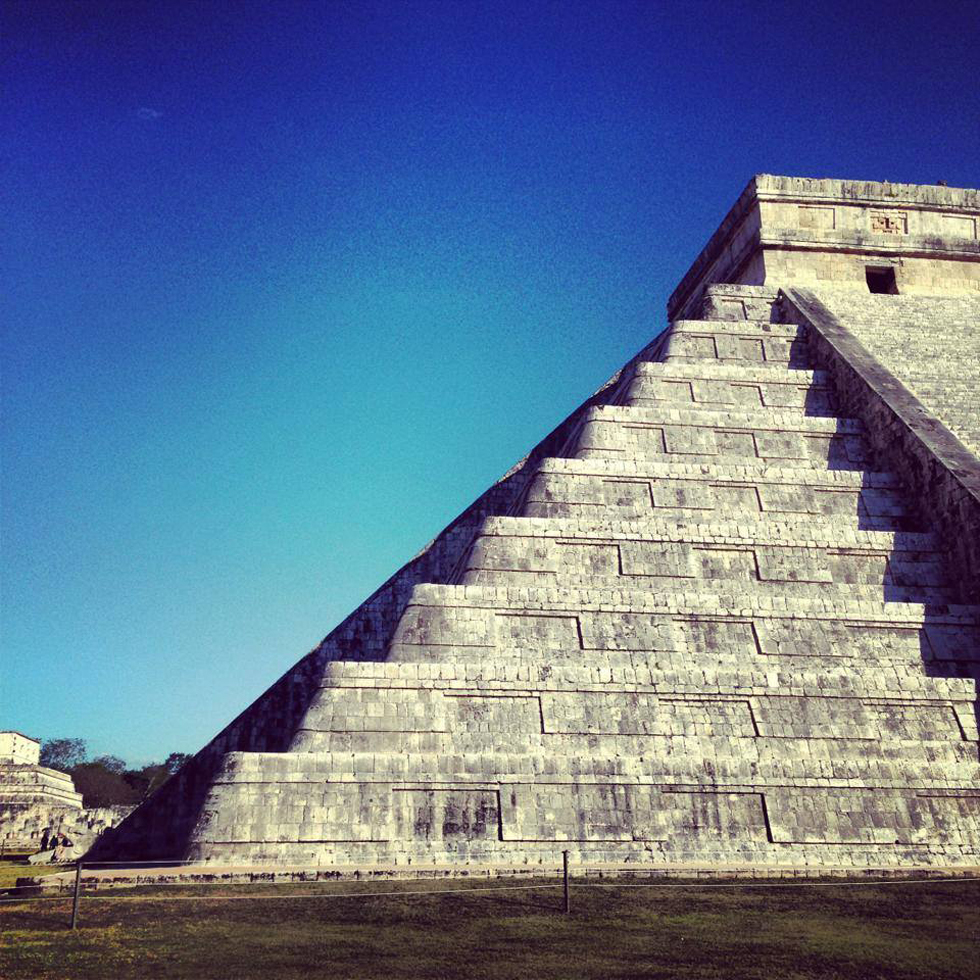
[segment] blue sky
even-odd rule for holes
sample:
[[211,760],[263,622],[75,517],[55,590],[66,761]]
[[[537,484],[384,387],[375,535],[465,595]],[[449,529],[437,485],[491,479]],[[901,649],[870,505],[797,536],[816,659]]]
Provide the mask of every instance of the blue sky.
[[74,736],[135,762],[198,749],[660,329],[669,292],[754,172],[978,186],[980,151],[977,3],[304,3],[12,3],[1,13],[3,267],[2,725],[39,737]]

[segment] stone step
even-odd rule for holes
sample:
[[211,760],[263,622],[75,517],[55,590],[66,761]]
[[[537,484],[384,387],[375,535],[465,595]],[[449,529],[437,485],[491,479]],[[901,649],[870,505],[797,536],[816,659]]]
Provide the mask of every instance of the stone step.
[[696,464],[717,460],[720,465],[736,465],[743,460],[762,460],[784,465],[795,463],[853,469],[864,467],[868,461],[867,451],[858,424],[850,420],[826,419],[782,412],[743,413],[688,409],[684,410],[614,406],[601,406],[586,413],[570,454],[583,459],[598,455],[631,457],[635,459],[664,458]]
[[701,482],[705,481],[781,485],[798,485],[831,490],[859,489],[902,490],[902,483],[895,474],[885,471],[866,470],[860,473],[844,470],[829,470],[825,467],[810,466],[798,460],[769,463],[758,460],[713,459],[704,463],[693,463],[684,459],[603,459],[599,458],[579,459],[568,457],[545,457],[540,462],[538,472],[600,477],[612,479],[631,478]]
[[[703,794],[689,796],[698,803],[689,807],[689,817],[679,816],[656,842],[639,836],[632,821],[626,837],[595,840],[573,839],[569,833],[530,840],[462,835],[395,837],[379,841],[294,840],[276,832],[271,822],[255,827],[270,835],[258,841],[240,834],[217,841],[206,827],[188,850],[191,859],[234,868],[265,864],[271,874],[293,875],[293,868],[318,868],[323,876],[359,881],[366,874],[437,878],[505,873],[556,875],[561,865],[561,852],[567,849],[572,867],[589,868],[591,874],[620,875],[640,871],[671,877],[727,880],[733,878],[843,878],[858,874],[905,878],[911,873],[948,875],[967,872],[979,862],[980,850],[956,840],[950,833],[940,832],[932,839],[919,828],[915,840],[870,841],[785,840],[782,835],[800,835],[794,822],[769,828],[781,838],[776,842],[765,837],[766,824],[745,833],[704,820],[704,808]],[[422,830],[456,828],[461,811],[454,796],[444,793],[430,797],[431,803],[407,815],[396,829],[407,836],[420,816]],[[945,814],[916,810],[920,828],[943,818]],[[487,822],[497,811],[484,806],[482,795],[475,816]],[[894,794],[911,829],[913,817],[904,796]],[[859,828],[849,821],[846,832],[856,835]],[[838,807],[845,801],[835,796],[826,801]],[[808,799],[805,806],[820,805]],[[835,823],[834,833],[843,833]]]
[[913,561],[940,562],[943,556],[942,543],[933,532],[888,531],[853,528],[832,521],[801,523],[781,521],[774,516],[769,522],[694,518],[679,522],[659,517],[655,512],[641,521],[625,521],[609,518],[597,520],[495,516],[484,519],[478,536],[567,541],[573,547],[585,542],[621,547],[639,545],[655,560],[657,552],[648,546],[674,544],[736,546],[819,551],[832,550],[850,554],[866,553],[875,556],[893,556]]
[[802,415],[794,409],[782,408],[721,409],[707,406],[655,403],[641,406],[617,405],[601,405],[590,408],[582,417],[584,426],[593,421],[613,422],[624,425],[660,426],[719,430],[736,429],[799,433],[805,435],[837,435],[860,436],[864,430],[859,419]]
[[[688,364],[640,362],[624,391],[621,401],[630,406],[654,405],[659,403],[681,406],[723,409],[730,406],[739,410],[792,410],[812,416],[831,416],[835,415],[833,397],[823,372],[778,370],[769,367],[757,368]],[[813,376],[820,375],[819,383]]]
[[954,597],[948,586],[945,564],[932,535],[806,527],[800,524],[773,524],[760,529],[758,524],[718,525],[656,521],[633,523],[513,518],[489,518],[461,565],[460,583],[553,588],[559,586],[606,589],[688,591],[707,581],[713,591],[821,596],[829,589],[844,598],[883,599],[887,601],[948,602]]
[[724,363],[712,360],[700,362],[680,362],[638,361],[633,365],[631,377],[655,379],[718,380],[740,383],[783,384],[826,387],[831,383],[830,374],[824,369],[788,369],[783,365],[775,365],[762,362],[742,363]]
[[846,777],[846,766],[838,766],[840,777],[804,782],[772,772],[771,781],[754,779],[748,767],[733,767],[731,780],[674,780],[667,761],[660,780],[641,772],[627,777],[614,772],[563,778],[549,773],[549,758],[540,758],[538,773],[507,772],[508,757],[500,758],[502,772],[493,770],[490,756],[474,759],[472,772],[460,773],[450,780],[419,777],[432,757],[373,756],[381,769],[372,779],[357,779],[347,770],[326,768],[351,759],[337,754],[296,752],[286,755],[229,753],[203,807],[211,816],[205,830],[216,841],[278,841],[335,842],[411,840],[413,835],[425,839],[449,837],[526,842],[580,840],[639,840],[724,838],[730,861],[733,838],[790,843],[874,842],[888,847],[922,840],[934,845],[950,840],[975,849],[980,843],[980,811],[976,787],[910,781],[897,766],[890,782],[863,784],[859,776]]
[[[913,602],[937,604],[953,601],[956,593],[950,585],[905,585],[889,582],[874,584],[837,581],[820,582],[806,579],[769,581],[752,577],[738,578],[731,574],[715,576],[706,573],[703,577],[716,591],[726,589],[744,596],[818,597],[827,594],[863,601],[880,599],[886,602]],[[458,579],[462,584],[540,587],[587,589],[675,592],[693,587],[693,579],[679,580],[669,577],[594,574],[577,572],[541,570],[468,568]]]
[[795,461],[806,467],[863,471],[869,462],[863,438],[856,436],[784,434],[733,430],[713,432],[709,430],[665,433],[661,428],[638,425],[629,427],[606,422],[594,422],[588,432],[583,432],[581,444],[571,452],[574,457],[582,459],[616,459],[631,458],[638,461],[677,461],[695,465],[716,463],[726,466],[737,465],[748,460],[769,461],[779,466]]
[[510,608],[519,604],[532,616],[538,611],[600,611],[633,612],[666,613],[679,615],[762,616],[788,619],[855,620],[876,620],[883,624],[921,625],[938,624],[960,624],[974,626],[980,623],[980,605],[951,604],[943,608],[928,608],[920,604],[886,604],[875,602],[850,602],[837,599],[815,600],[790,600],[757,598],[741,607],[732,597],[701,590],[662,598],[655,595],[612,597],[604,593],[593,601],[586,590],[515,589],[424,583],[412,587],[411,603],[437,605],[448,601],[461,608],[482,609]]
[[[550,469],[539,471],[529,485],[517,511],[520,516],[540,519],[563,518],[587,521],[636,521],[657,520],[676,523],[737,521],[741,524],[795,523],[816,527],[914,531],[919,522],[906,509],[903,495],[898,490],[825,486],[786,482],[765,482],[747,477],[737,480],[693,479],[682,473],[683,479],[591,475]],[[615,461],[591,457],[569,462],[602,463]],[[855,471],[829,471],[851,475]]]
[[715,463],[692,464],[676,457],[646,460],[591,457],[582,459],[545,458],[518,505],[517,513],[529,517],[570,517],[627,520],[655,517],[666,520],[717,519],[804,521],[825,521],[865,529],[915,530],[916,520],[909,514],[900,485],[892,474],[807,467],[776,466],[757,461],[728,466]]
[[703,296],[701,314],[704,319],[713,320],[753,320],[771,323],[774,315],[774,307],[778,294],[778,289],[771,287],[714,283],[706,286]]
[[[367,793],[391,783],[395,793],[424,784],[451,789],[455,783],[529,787],[620,786],[661,786],[663,790],[750,791],[864,791],[870,795],[879,790],[895,789],[952,801],[961,800],[980,826],[980,788],[975,773],[958,782],[955,774],[945,771],[942,756],[933,764],[902,766],[901,746],[866,742],[864,747],[882,750],[879,758],[841,760],[831,740],[816,740],[821,751],[813,761],[813,773],[806,772],[805,750],[793,757],[787,740],[733,739],[734,747],[750,753],[742,764],[736,751],[718,762],[719,772],[696,771],[690,753],[697,753],[698,736],[680,737],[672,751],[651,752],[649,756],[616,757],[615,752],[590,754],[587,746],[574,757],[558,757],[544,749],[525,753],[502,745],[495,754],[457,753],[443,756],[426,748],[418,755],[394,751],[374,753],[307,751],[284,753],[228,753],[216,785],[252,785],[254,795],[296,792],[297,799],[309,793],[307,805],[345,785]],[[975,746],[964,742],[958,748],[965,758]],[[432,746],[444,741],[436,734],[427,739]],[[500,769],[491,769],[493,756],[499,757]],[[781,768],[779,755],[788,757]],[[604,741],[592,735],[598,745]]]
[[5,804],[44,803],[81,807],[82,795],[76,791],[71,776],[63,772],[34,764],[21,764],[5,763],[0,765],[0,806]]
[[[351,778],[368,783],[410,779],[422,771],[431,782],[453,782],[477,779],[526,781],[546,778],[559,782],[615,777],[638,782],[724,785],[729,784],[823,786],[830,784],[968,790],[980,796],[976,742],[941,740],[930,741],[797,737],[770,738],[743,734],[738,725],[727,726],[732,730],[679,735],[616,735],[555,732],[546,734],[501,733],[333,732],[304,731],[291,751],[321,755],[331,766],[321,778]],[[710,763],[710,776],[705,777],[705,763]]]
[[[608,742],[613,755],[631,752],[655,758],[657,754],[642,740],[648,736],[713,738],[731,737],[773,740],[811,738],[823,740],[960,744],[971,742],[975,764],[977,735],[976,702],[876,699],[818,694],[800,695],[768,693],[738,696],[732,693],[646,693],[635,690],[585,690],[556,687],[553,678],[544,679],[551,688],[502,691],[437,689],[420,685],[396,689],[367,686],[337,686],[319,689],[303,718],[300,731],[336,733],[439,733],[457,739],[455,751],[487,734],[494,739],[528,736],[531,749],[500,746],[501,752],[539,751],[542,735],[640,737],[636,743]],[[595,742],[595,756],[602,757],[602,742]],[[711,751],[729,753],[722,745]],[[908,750],[917,758],[918,749]]]
[[[772,642],[774,633],[766,631],[767,622],[761,621],[760,632],[765,652],[755,640],[751,628],[743,643],[736,641],[719,644],[704,636],[706,630],[679,630],[686,639],[693,634],[686,647],[667,650],[636,649],[594,648],[555,647],[542,651],[531,650],[522,638],[507,646],[508,637],[497,638],[494,646],[467,643],[417,642],[389,644],[385,654],[391,661],[438,664],[453,660],[471,660],[487,656],[518,667],[579,665],[584,661],[616,671],[629,669],[638,658],[655,658],[658,668],[671,673],[686,666],[708,670],[732,671],[742,666],[786,672],[796,670],[822,671],[843,664],[853,671],[901,667],[911,671],[929,671],[939,676],[968,679],[974,685],[980,683],[980,658],[968,652],[950,652],[945,660],[936,659],[925,631],[920,631],[917,644],[904,638],[898,629],[890,629],[884,636],[886,646],[861,632],[856,637],[814,626],[794,632],[784,644]],[[734,633],[729,623],[712,631],[712,635]],[[636,647],[652,641],[630,640]],[[782,630],[775,637],[786,639]]]
[[531,652],[554,659],[593,656],[593,651],[677,654],[711,664],[742,657],[761,665],[768,660],[800,657],[824,661],[850,657],[867,667],[893,661],[922,662],[927,670],[947,671],[955,664],[980,664],[980,607],[846,599],[830,594],[815,598],[697,592],[662,593],[570,588],[509,588],[469,585],[417,585],[389,645],[388,656],[396,660],[471,659],[477,651],[500,657]]
[[761,318],[729,320],[683,318],[672,321],[669,325],[670,332],[699,334],[703,332],[721,336],[768,338],[783,340],[794,340],[805,339],[806,333],[804,326],[792,323],[776,322]]
[[[674,453],[662,453],[658,441],[656,445],[623,447],[597,446],[575,451],[575,458],[616,460],[628,457],[640,461],[652,461],[671,460],[693,464],[710,464],[715,462],[725,465],[736,465],[746,460],[746,455],[737,455],[737,448],[732,452],[720,452],[716,454]],[[847,440],[833,437],[822,441],[815,437],[808,437],[803,441],[808,458],[802,461],[804,465],[833,470],[846,470],[863,472],[867,462],[863,442],[859,439],[849,445]],[[762,461],[772,459],[774,463],[786,463],[785,459],[764,456],[758,452],[754,458]],[[646,441],[645,433],[635,442],[642,443]],[[769,451],[769,447],[764,447],[761,452]]]
[[332,661],[324,666],[320,689],[313,702],[339,688],[377,688],[397,697],[398,689],[484,693],[520,693],[571,690],[587,693],[641,694],[713,699],[717,696],[817,699],[875,704],[880,702],[923,703],[927,706],[955,705],[962,725],[976,734],[975,704],[977,697],[976,680],[966,677],[929,675],[920,664],[895,663],[878,665],[873,671],[854,671],[849,664],[831,663],[818,669],[791,663],[786,670],[768,662],[754,668],[747,663],[736,663],[722,667],[708,667],[682,663],[670,668],[659,659],[636,652],[628,656],[626,665],[615,665],[598,652],[586,662],[551,662],[539,656],[525,660],[428,662],[380,661]]
[[762,363],[791,367],[809,368],[811,364],[803,328],[795,325],[766,323],[759,321],[705,321],[681,320],[673,323],[663,346],[661,356],[664,361],[708,361]]
[[[730,494],[735,500],[735,504],[725,508],[719,515],[722,519],[737,517],[744,521],[766,524],[773,520],[805,527],[823,521],[829,526],[866,530],[913,531],[921,527],[921,522],[910,516],[880,516],[844,511],[846,500],[835,499],[820,501],[820,494],[812,512],[800,512],[758,511],[758,503],[756,499],[756,510],[748,510],[752,502],[742,505],[737,496]],[[619,521],[643,520],[652,515],[666,520],[689,521],[702,515],[710,519],[713,512],[695,508],[677,508],[659,507],[651,511],[649,502],[644,503],[638,491],[629,490],[627,494],[608,503],[583,503],[576,500],[527,500],[521,512],[521,516],[542,519],[605,520],[612,516]],[[824,505],[838,506],[838,511],[818,510]],[[682,499],[688,502],[691,498],[685,494]],[[635,491],[638,499],[629,499]]]

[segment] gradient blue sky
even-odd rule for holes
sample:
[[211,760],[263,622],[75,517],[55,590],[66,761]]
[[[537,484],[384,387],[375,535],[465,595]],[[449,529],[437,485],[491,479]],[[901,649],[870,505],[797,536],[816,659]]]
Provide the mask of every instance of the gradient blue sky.
[[668,293],[754,172],[980,185],[980,4],[972,3],[437,3],[62,3],[13,1],[2,15],[2,200],[4,233],[2,725],[39,737],[77,736],[133,762],[199,748],[661,328]]

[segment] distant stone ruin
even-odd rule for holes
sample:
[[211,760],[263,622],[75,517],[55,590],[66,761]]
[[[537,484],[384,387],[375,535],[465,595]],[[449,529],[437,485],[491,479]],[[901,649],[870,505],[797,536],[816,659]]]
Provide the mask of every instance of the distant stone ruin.
[[74,860],[86,852],[103,832],[121,821],[134,808],[129,806],[83,809],[83,796],[75,790],[72,777],[66,773],[40,765],[40,742],[15,731],[0,732],[0,848],[4,851],[44,851],[47,860]]
[[972,189],[760,176],[753,179],[675,291],[666,329],[220,734],[97,848],[101,857],[321,866],[552,866],[564,848],[578,864],[659,867],[859,869],[975,865],[980,857],[977,679],[980,674],[980,194]]

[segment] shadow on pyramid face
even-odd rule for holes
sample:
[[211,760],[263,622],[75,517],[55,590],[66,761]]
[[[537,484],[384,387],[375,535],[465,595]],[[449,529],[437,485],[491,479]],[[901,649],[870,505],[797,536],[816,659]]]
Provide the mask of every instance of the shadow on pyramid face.
[[836,412],[831,395],[826,386],[813,384],[808,388],[805,396],[803,409],[805,416],[818,417],[836,417]]
[[[975,625],[956,628],[938,628],[928,625],[930,611],[927,606],[925,613],[927,624],[919,632],[919,647],[926,674],[931,677],[948,679],[954,682],[964,681],[972,687],[973,694],[972,711],[967,717],[965,709],[955,709],[960,737],[965,741],[974,741],[978,749],[978,762],[980,762],[980,741],[977,741],[980,728],[980,629]],[[936,613],[943,614],[945,607],[938,607]]]

